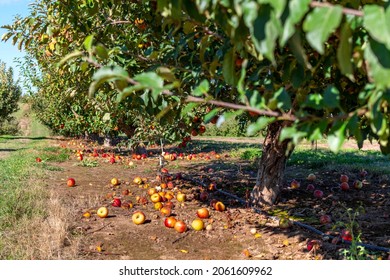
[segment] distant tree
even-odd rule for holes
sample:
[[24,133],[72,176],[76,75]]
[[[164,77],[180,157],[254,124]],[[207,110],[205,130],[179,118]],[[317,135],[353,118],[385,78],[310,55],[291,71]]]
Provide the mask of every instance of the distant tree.
[[11,114],[18,110],[18,104],[17,104],[22,92],[20,87],[18,86],[17,81],[14,81],[13,76],[13,72],[12,68],[7,68],[5,63],[0,61],[0,130],[1,132],[1,127],[4,122],[10,122],[13,118]]

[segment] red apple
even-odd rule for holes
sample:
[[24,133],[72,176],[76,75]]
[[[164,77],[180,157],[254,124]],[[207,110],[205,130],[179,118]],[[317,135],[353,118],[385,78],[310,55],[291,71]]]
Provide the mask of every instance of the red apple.
[[315,190],[315,186],[312,184],[308,184],[306,190],[312,192]]
[[41,158],[37,157],[36,160],[36,162],[41,162],[43,160]]
[[177,221],[175,217],[171,216],[166,218],[165,217],[164,224],[165,226],[169,228],[174,228],[175,225]]
[[346,229],[342,230],[341,234],[341,238],[345,241],[352,241],[352,235],[350,231],[348,230],[344,230]]
[[346,191],[350,190],[348,189],[350,188],[348,183],[346,182],[342,182],[340,185],[341,190]]
[[315,250],[319,249],[319,248],[321,245],[321,241],[319,240],[310,240],[307,244],[307,250],[310,251],[314,249]]
[[207,200],[208,198],[208,193],[206,191],[202,191],[199,196],[199,200],[203,201],[203,202]]
[[197,218],[193,220],[191,224],[191,226],[194,230],[199,231],[203,229],[204,227],[204,223],[201,219]]
[[324,194],[323,193],[322,191],[317,189],[317,191],[316,189],[313,193],[314,197],[318,198],[322,198]]
[[121,202],[120,198],[114,198],[113,203],[112,201],[112,206],[115,207],[120,207],[121,206]]
[[196,215],[200,218],[204,219],[209,217],[209,210],[206,208],[201,208],[197,210]]
[[187,230],[187,226],[185,222],[180,220],[179,220],[175,223],[174,228],[177,232],[182,233],[186,231]]
[[143,224],[145,222],[146,218],[145,214],[141,211],[137,211],[133,213],[132,218],[133,223],[137,225]]
[[359,174],[361,178],[362,177],[363,178],[367,176],[368,172],[366,170],[362,169]]
[[67,186],[70,187],[74,187],[75,185],[75,179],[73,178],[68,178],[67,182]]
[[340,176],[340,182],[344,183],[342,182],[348,182],[349,181],[349,177],[348,176],[343,174],[343,175]]
[[331,223],[331,217],[328,215],[322,215],[320,218],[320,223],[323,224],[327,224]]

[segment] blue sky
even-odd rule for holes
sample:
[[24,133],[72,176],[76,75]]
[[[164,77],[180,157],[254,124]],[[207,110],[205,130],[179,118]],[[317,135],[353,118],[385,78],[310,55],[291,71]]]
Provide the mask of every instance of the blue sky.
[[[23,17],[29,15],[29,3],[34,2],[31,0],[0,0],[0,26],[7,25],[12,23],[15,16],[19,15]],[[18,50],[17,46],[12,46],[11,40],[6,43],[0,40],[0,60],[6,63],[7,67],[12,67],[14,71],[14,78],[16,79],[20,78],[16,63],[13,62],[16,57],[22,57],[23,53]],[[0,38],[7,31],[4,29],[0,29]]]

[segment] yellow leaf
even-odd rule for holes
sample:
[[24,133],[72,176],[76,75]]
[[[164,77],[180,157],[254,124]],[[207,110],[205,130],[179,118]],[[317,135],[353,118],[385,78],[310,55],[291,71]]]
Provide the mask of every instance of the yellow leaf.
[[101,252],[102,250],[101,246],[97,246],[96,249],[98,252]]
[[287,240],[283,240],[283,245],[285,246],[289,246],[289,241],[286,239]]
[[182,249],[179,251],[183,253],[188,253],[190,251]]
[[259,233],[257,233],[253,236],[256,238],[260,238],[263,236]]
[[250,256],[251,258],[251,255],[248,249],[244,249],[242,252],[242,253],[244,256],[249,258]]

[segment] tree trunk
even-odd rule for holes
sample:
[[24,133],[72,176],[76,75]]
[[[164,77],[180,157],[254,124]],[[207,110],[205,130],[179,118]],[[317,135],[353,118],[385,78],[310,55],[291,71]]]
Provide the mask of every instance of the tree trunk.
[[269,125],[266,137],[263,144],[262,153],[259,163],[256,184],[251,193],[251,204],[255,206],[272,205],[275,203],[278,197],[282,186],[286,163],[293,149],[289,144],[289,139],[282,142],[279,141],[279,137],[283,128],[288,126],[289,122],[276,122]]

